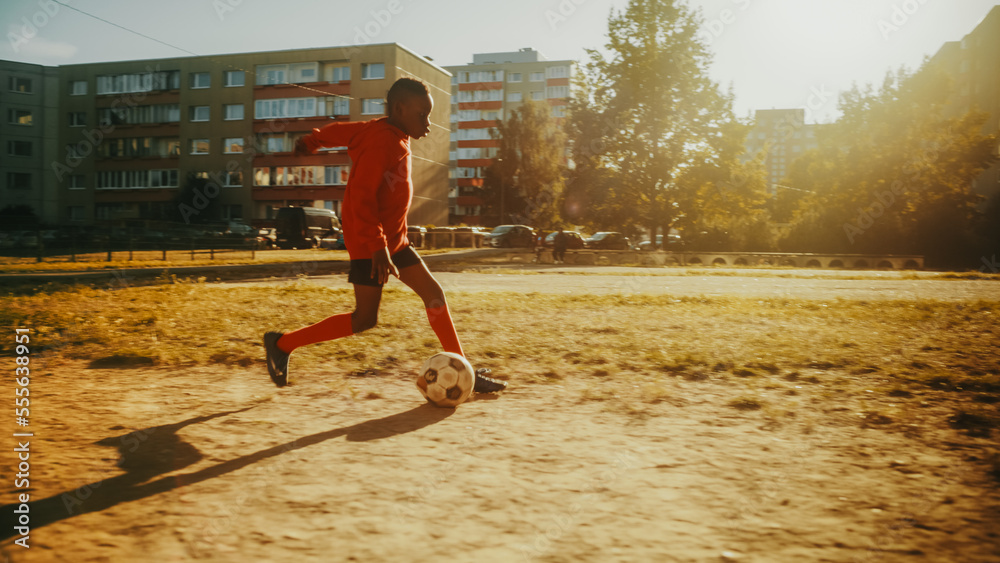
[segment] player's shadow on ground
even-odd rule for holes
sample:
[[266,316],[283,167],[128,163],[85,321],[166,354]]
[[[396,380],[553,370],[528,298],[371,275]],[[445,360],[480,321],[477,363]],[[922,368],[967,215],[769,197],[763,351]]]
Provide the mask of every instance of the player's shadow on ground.
[[[29,503],[31,530],[83,514],[102,511],[124,502],[134,501],[220,476],[285,453],[343,436],[349,441],[366,441],[382,439],[418,430],[442,420],[453,413],[453,409],[443,409],[424,404],[413,409],[385,417],[314,434],[188,473],[152,479],[194,464],[204,458],[196,448],[179,437],[176,432],[187,426],[246,411],[253,407],[192,418],[182,422],[154,427],[100,440],[96,444],[117,447],[120,455],[118,465],[125,473]],[[4,523],[0,541],[17,536],[12,519],[19,502],[2,506]]]

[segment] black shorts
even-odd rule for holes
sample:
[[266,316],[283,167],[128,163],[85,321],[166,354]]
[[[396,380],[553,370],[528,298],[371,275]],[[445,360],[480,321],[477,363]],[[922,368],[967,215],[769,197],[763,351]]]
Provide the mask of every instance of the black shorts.
[[[348,279],[348,283],[377,287],[383,285],[371,276],[372,264],[372,259],[352,259],[350,262],[350,269]],[[391,260],[398,270],[418,264],[423,261],[412,246],[408,246],[392,255]]]

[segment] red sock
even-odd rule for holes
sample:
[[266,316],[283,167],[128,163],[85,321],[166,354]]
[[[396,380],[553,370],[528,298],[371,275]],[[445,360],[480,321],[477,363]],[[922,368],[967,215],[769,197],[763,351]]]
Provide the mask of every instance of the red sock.
[[310,344],[337,339],[353,334],[350,312],[329,317],[317,323],[283,335],[277,342],[278,347],[284,352],[289,353],[299,347]]
[[444,351],[458,354],[464,356],[460,342],[447,304],[434,308],[427,308],[426,310],[430,324],[440,341]]

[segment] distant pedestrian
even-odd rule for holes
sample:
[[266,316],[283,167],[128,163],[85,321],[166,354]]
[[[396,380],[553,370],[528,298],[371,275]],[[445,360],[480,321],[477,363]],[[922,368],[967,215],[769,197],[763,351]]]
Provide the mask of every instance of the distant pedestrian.
[[564,231],[562,227],[560,227],[554,237],[553,258],[555,263],[564,263],[565,259],[565,254],[568,246],[569,236]]

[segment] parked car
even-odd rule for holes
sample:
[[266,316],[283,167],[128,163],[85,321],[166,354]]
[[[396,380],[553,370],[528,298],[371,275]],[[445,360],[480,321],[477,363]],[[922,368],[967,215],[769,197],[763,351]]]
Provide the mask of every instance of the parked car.
[[16,247],[25,248],[37,248],[39,244],[39,240],[35,231],[22,231],[18,233],[17,232]]
[[586,247],[592,249],[615,250],[627,250],[631,248],[630,242],[622,233],[616,232],[599,232],[585,240]]
[[340,222],[333,210],[311,207],[286,207],[278,209],[275,220],[277,237],[276,242],[277,246],[284,249],[295,248],[311,248],[318,247],[324,238],[333,238],[341,228]]
[[667,250],[679,247],[681,242],[681,236],[674,234],[669,234],[667,241],[667,247],[664,249],[663,242],[663,235],[659,233],[656,237],[656,242],[655,247],[651,241],[643,241],[639,243],[638,250],[644,251],[661,250],[667,249]]
[[[569,237],[567,241],[567,249],[579,249],[585,247],[585,240],[579,232],[573,231],[562,231]],[[555,237],[559,232],[552,232],[546,236],[542,243],[545,248],[553,248],[554,246]]]
[[274,249],[277,245],[276,229],[272,228],[260,228],[257,233],[257,239],[258,247],[262,249]]
[[535,234],[532,228],[524,225],[502,225],[493,229],[493,231],[486,235],[485,241],[485,245],[494,247],[503,248],[525,247],[530,248],[534,246],[535,242]]
[[253,237],[257,236],[257,233],[251,226],[239,221],[230,221],[224,234],[228,236],[243,237]]
[[427,231],[426,227],[409,225],[407,229],[407,235],[410,242],[416,247],[423,247],[425,235]]

